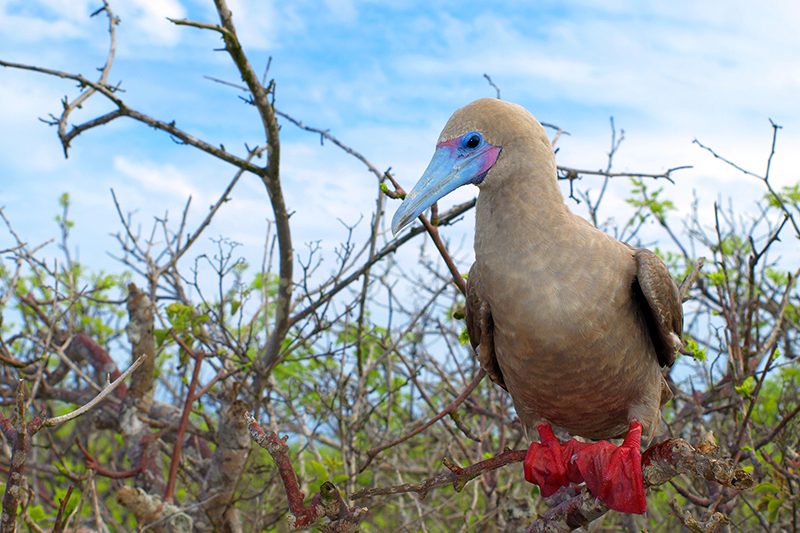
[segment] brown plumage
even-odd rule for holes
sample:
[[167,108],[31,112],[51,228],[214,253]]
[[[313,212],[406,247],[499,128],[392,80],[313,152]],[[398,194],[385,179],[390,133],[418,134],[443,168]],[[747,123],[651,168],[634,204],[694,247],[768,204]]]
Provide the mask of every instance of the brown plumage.
[[[646,249],[635,249],[607,235],[568,210],[557,183],[555,157],[542,125],[521,106],[494,99],[481,99],[455,111],[439,138],[439,150],[451,150],[454,161],[467,161],[468,139],[478,133],[487,156],[473,163],[481,175],[461,177],[463,162],[451,172],[465,183],[477,183],[480,189],[476,207],[475,262],[469,272],[466,310],[469,337],[482,366],[496,383],[508,390],[527,433],[545,420],[576,435],[595,440],[622,436],[633,418],[643,423],[645,435],[652,436],[660,421],[660,408],[672,395],[659,369],[672,364],[681,345],[682,313],[678,290],[661,258]],[[424,176],[394,218],[395,231],[442,194],[437,190],[425,203],[414,195],[423,187]]]

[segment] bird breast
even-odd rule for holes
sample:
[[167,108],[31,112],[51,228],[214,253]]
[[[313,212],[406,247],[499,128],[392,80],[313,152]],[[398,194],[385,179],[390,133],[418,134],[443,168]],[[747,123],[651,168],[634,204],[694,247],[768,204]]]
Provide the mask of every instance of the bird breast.
[[[660,374],[647,329],[632,296],[636,268],[632,250],[569,213],[565,208],[554,212],[555,220],[521,220],[506,211],[515,221],[504,226],[505,215],[495,215],[491,224],[477,227],[505,232],[503,240],[476,233],[476,259],[492,314],[496,358],[523,424],[529,427],[539,423],[541,417],[573,434],[595,439],[616,437],[627,429],[632,407],[644,406],[657,417],[658,401],[654,396],[660,389]],[[519,231],[520,223],[528,231]]]

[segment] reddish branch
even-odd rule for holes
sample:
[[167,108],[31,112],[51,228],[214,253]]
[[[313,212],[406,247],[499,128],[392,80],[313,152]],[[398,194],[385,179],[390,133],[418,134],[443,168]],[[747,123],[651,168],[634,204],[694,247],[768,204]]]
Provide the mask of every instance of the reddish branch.
[[84,463],[87,468],[94,470],[97,474],[114,479],[123,479],[136,476],[143,471],[146,465],[146,456],[143,454],[137,466],[130,470],[120,472],[103,467],[93,455],[84,447],[82,443],[78,439],[77,443],[79,447],[84,455]]
[[[101,347],[96,341],[84,333],[78,333],[74,335],[70,344],[66,349],[67,354],[72,350],[78,353],[91,363],[97,374],[103,376],[108,375],[110,380],[115,380],[121,375],[115,363],[106,350]],[[123,399],[127,393],[127,386],[123,383],[116,389],[115,394],[119,399]]]
[[74,486],[70,485],[64,498],[59,500],[60,504],[55,523],[52,530],[52,533],[60,533],[65,525],[62,521],[65,508],[68,503],[74,488]]
[[[669,439],[654,445],[644,452],[642,460],[643,475],[646,487],[660,485],[682,473],[712,481],[737,490],[749,489],[755,483],[749,474],[736,466],[731,458],[719,458],[719,447],[714,442],[713,433],[708,433],[696,448],[682,439]],[[581,494],[557,506],[540,517],[525,533],[548,532],[552,533],[572,531],[578,527],[582,527],[606,513],[609,510],[583,487]]]
[[[683,439],[669,439],[654,445],[644,452],[642,462],[645,487],[661,485],[681,473],[715,482],[737,490],[743,490],[751,487],[755,483],[748,473],[736,466],[731,458],[719,458],[719,447],[714,442],[713,434],[709,432],[695,448]],[[526,450],[507,450],[497,456],[462,469],[446,459],[444,464],[452,471],[421,482],[361,490],[350,496],[351,501],[380,495],[416,492],[423,499],[431,489],[452,483],[455,491],[460,491],[467,482],[488,472],[509,464],[524,461]],[[583,485],[579,494],[556,506],[542,515],[527,529],[526,533],[548,532],[552,533],[567,532],[587,525],[607,512],[608,508],[586,489]]]
[[485,375],[484,369],[479,369],[474,379],[470,382],[462,393],[434,417],[410,432],[386,444],[371,449],[366,452],[368,457],[365,463],[358,471],[363,472],[376,456],[381,452],[387,449],[395,446],[407,440],[417,434],[423,431],[439,420],[448,415],[454,413],[460,404],[473,392]]
[[[110,380],[116,380],[120,374],[115,363],[106,350],[90,337],[84,333],[76,333],[64,352],[73,360],[88,360],[94,368],[96,373],[101,376],[109,375]],[[19,296],[20,301],[32,309],[35,313],[48,327],[52,329],[52,323],[31,293]],[[54,338],[60,343],[67,341],[67,333],[63,331],[54,331]],[[126,384],[120,384],[115,395],[122,400],[128,390]],[[30,364],[12,360],[4,362],[18,367],[25,366]]]
[[163,500],[167,502],[173,502],[174,498],[175,485],[182,447],[183,439],[187,427],[192,406],[196,398],[195,393],[204,356],[203,352],[196,352],[192,350],[182,341],[178,335],[171,331],[171,335],[191,357],[195,360],[195,364],[192,377],[187,394],[182,415],[178,427],[173,448],[173,452],[166,489],[164,493]]
[[[148,416],[139,415],[139,419],[153,428],[165,429],[167,433],[161,432],[163,441],[169,444],[174,444],[177,429],[183,412],[172,405],[161,402],[153,402]],[[190,420],[184,431],[190,435],[184,442],[184,446],[189,446],[196,450],[203,459],[209,458],[214,454],[207,442],[215,442],[216,438],[214,433],[198,428]],[[195,401],[203,395],[204,390],[202,389],[194,394]]]
[[24,469],[30,447],[30,438],[41,429],[44,423],[45,417],[42,413],[26,424],[24,420],[24,382],[20,380],[17,391],[17,397],[16,410],[13,419],[7,419],[0,410],[0,428],[11,447],[12,455],[3,500],[2,518],[0,520],[0,533],[14,533],[16,529],[17,510],[21,494]]
[[288,453],[288,446],[285,440],[272,431],[264,431],[250,413],[246,411],[245,416],[252,440],[268,451],[278,467],[280,476],[284,484],[291,514],[287,519],[291,530],[307,529],[325,516],[331,522],[316,526],[322,531],[329,533],[344,533],[358,530],[358,525],[367,511],[367,508],[347,507],[338,489],[330,482],[323,483],[318,493],[314,495],[308,505],[304,505],[305,496],[300,489],[295,471]]
[[[443,241],[442,240],[438,230],[438,226],[429,221],[421,214],[419,218],[422,222],[437,248],[446,264],[451,274],[456,285],[459,289],[462,295],[466,295],[466,282],[464,278],[459,272]],[[435,223],[437,218],[436,207],[436,203],[432,208],[432,219]]]
[[14,533],[16,529],[16,519],[25,465],[31,445],[31,438],[43,427],[54,427],[84,414],[99,403],[127,378],[141,364],[144,358],[140,358],[113,383],[109,383],[94,399],[72,412],[58,417],[48,418],[44,411],[35,416],[30,422],[25,423],[24,418],[25,412],[24,383],[22,379],[18,383],[15,414],[13,419],[8,419],[0,410],[0,428],[12,449],[9,471],[3,502],[2,518],[0,520],[0,533]]
[[452,484],[457,493],[461,491],[467,482],[488,472],[507,465],[524,461],[526,450],[507,450],[498,455],[465,468],[459,467],[447,458],[443,459],[443,464],[451,471],[417,483],[410,483],[399,485],[369,489],[363,489],[351,495],[350,500],[356,500],[381,495],[417,492],[422,500],[433,489],[446,485]]
[[715,482],[737,490],[749,489],[753,484],[753,480],[749,474],[736,466],[733,460],[729,457],[721,458],[719,454],[719,448],[715,443],[713,433],[709,432],[702,439],[698,446],[694,447],[682,439],[671,439],[655,444],[645,451],[642,458],[643,472],[646,485],[653,486],[664,484],[672,478],[681,473]]
[[[438,229],[438,206],[435,202],[431,208],[431,218],[430,222],[424,215],[419,215],[419,219],[431,237],[436,247],[446,264],[451,274],[456,285],[462,294],[466,296],[466,281],[459,272],[455,264],[439,234]],[[406,194],[405,190],[400,186],[388,171],[384,176],[391,181],[396,192],[391,192],[387,189],[383,189],[385,194],[392,198],[405,198]]]

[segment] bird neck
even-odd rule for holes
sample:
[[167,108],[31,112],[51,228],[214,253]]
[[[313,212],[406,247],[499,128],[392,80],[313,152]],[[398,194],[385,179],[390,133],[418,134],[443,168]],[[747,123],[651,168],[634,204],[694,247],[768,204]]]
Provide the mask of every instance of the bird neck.
[[512,254],[517,251],[537,254],[537,250],[547,248],[556,240],[561,240],[560,232],[574,222],[565,202],[557,183],[555,165],[542,164],[540,168],[521,169],[507,176],[503,183],[498,183],[493,187],[482,187],[476,206],[476,225],[475,246],[476,258],[484,253],[490,254],[501,253],[505,255]]

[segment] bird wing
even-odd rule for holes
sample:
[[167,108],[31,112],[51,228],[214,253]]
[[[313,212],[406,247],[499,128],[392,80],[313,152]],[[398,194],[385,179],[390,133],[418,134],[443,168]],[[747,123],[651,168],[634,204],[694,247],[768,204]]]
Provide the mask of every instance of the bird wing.
[[634,294],[646,321],[660,366],[671,366],[674,362],[678,352],[682,347],[683,314],[678,289],[663,261],[654,253],[645,249],[637,249],[634,254],[637,265],[637,275],[633,286]]
[[508,391],[503,375],[496,358],[494,342],[494,325],[489,304],[482,296],[483,288],[477,264],[473,264],[470,270],[467,281],[466,308],[466,318],[467,330],[471,344],[477,355],[481,366],[493,381],[504,389]]

